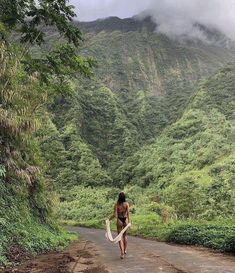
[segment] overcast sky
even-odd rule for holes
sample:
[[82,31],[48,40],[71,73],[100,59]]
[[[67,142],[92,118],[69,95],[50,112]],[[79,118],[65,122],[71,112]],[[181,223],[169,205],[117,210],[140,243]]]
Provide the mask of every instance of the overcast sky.
[[99,18],[103,18],[111,16],[118,16],[122,18],[133,16],[146,10],[150,10],[153,19],[160,25],[159,30],[167,34],[188,34],[192,33],[193,23],[197,22],[208,25],[215,26],[226,34],[235,41],[235,0],[70,0],[70,3],[75,6],[79,21],[90,21]]

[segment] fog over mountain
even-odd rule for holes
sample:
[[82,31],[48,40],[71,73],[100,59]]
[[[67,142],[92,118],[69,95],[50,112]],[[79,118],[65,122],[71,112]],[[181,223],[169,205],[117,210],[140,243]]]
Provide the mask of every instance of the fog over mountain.
[[144,1],[132,0],[124,1],[126,0],[71,0],[71,4],[75,5],[79,21],[90,21],[99,18],[103,18],[111,16],[118,16],[122,18],[133,16],[137,14],[151,15],[153,19],[158,25],[158,31],[166,34],[170,36],[186,35],[192,37],[203,38],[203,33],[197,28],[194,27],[195,23],[199,23],[207,26],[216,28],[226,34],[230,39],[235,40],[235,0],[209,0],[205,1],[201,0],[147,0]]

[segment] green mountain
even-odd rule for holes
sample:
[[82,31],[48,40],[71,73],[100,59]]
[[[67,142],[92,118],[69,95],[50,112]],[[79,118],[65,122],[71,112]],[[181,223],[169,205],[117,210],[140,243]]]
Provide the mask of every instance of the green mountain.
[[81,52],[95,57],[98,61],[98,66],[95,72],[97,80],[114,92],[132,92],[143,91],[147,96],[160,98],[164,106],[160,113],[170,122],[175,121],[182,112],[189,97],[193,92],[199,80],[203,79],[210,75],[225,63],[230,61],[235,60],[235,48],[234,46],[229,49],[224,45],[214,42],[215,37],[219,42],[225,36],[214,31],[214,37],[209,30],[204,27],[203,31],[208,38],[208,42],[203,42],[199,40],[173,40],[162,34],[156,33],[156,26],[149,17],[141,21],[136,20],[135,18],[125,19],[120,19],[116,17],[111,17],[104,20],[100,20],[90,23],[82,23],[79,25],[86,34],[84,48]]
[[[81,53],[96,57],[98,65],[94,72],[94,78],[90,80],[82,80],[73,83],[75,94],[71,99],[57,98],[49,110],[49,118],[55,129],[64,157],[58,170],[58,162],[51,161],[51,154],[57,154],[49,143],[51,139],[42,142],[42,147],[50,166],[49,176],[63,185],[111,185],[113,180],[116,185],[125,185],[130,179],[120,179],[119,171],[124,161],[144,145],[151,143],[160,135],[165,128],[180,118],[188,105],[198,84],[217,69],[229,61],[235,60],[235,52],[232,45],[228,48],[221,42],[225,39],[222,34],[203,28],[208,37],[208,42],[197,40],[172,40],[166,36],[155,32],[156,26],[149,17],[141,21],[132,18],[126,19],[112,17],[87,23],[78,23],[79,27],[85,32],[85,40],[81,49]],[[57,34],[51,30],[51,35],[48,41],[49,44],[56,39]],[[90,175],[87,175],[87,167]],[[97,171],[103,175],[97,175]],[[52,135],[52,139],[57,137]]]
[[182,116],[174,123],[165,128],[152,144],[144,146],[125,160],[115,173],[116,180],[107,187],[94,187],[75,186],[61,192],[61,202],[58,211],[58,216],[67,223],[73,223],[96,227],[101,227],[104,219],[111,215],[113,205],[119,191],[116,186],[125,185],[124,190],[131,205],[131,220],[133,224],[132,234],[161,239],[179,243],[200,245],[224,251],[235,252],[234,246],[235,230],[234,226],[235,210],[235,187],[234,183],[235,173],[235,125],[234,121],[235,107],[235,63],[230,63],[201,83],[190,100]]
[[[116,93],[125,90],[134,92],[139,90],[143,90],[149,95],[162,96],[170,95],[177,92],[177,96],[183,97],[187,94],[191,93],[199,80],[206,77],[216,70],[220,65],[235,59],[235,48],[230,50],[223,46],[210,42],[211,36],[208,37],[208,43],[204,43],[199,40],[172,40],[166,36],[155,32],[156,26],[148,17],[144,20],[138,21],[133,18],[127,19],[120,19],[116,17],[110,17],[110,18],[89,23],[82,23],[78,25],[85,33],[85,37],[84,52],[97,58],[99,65],[95,72],[96,77],[106,86]],[[221,38],[217,37],[218,41]],[[175,100],[179,99],[176,96]]]
[[99,187],[92,185],[88,187],[82,183],[60,192],[61,203],[58,208],[58,216],[66,222],[96,227],[101,227],[104,219],[111,215],[114,202],[121,187],[125,192],[131,205],[131,219],[133,226],[131,233],[137,235],[165,240],[178,243],[200,245],[224,251],[234,252],[234,242],[235,230],[234,226],[235,210],[235,187],[234,183],[235,173],[235,125],[234,121],[235,107],[235,62],[227,65],[199,84],[194,93],[189,99],[181,117],[161,131],[152,143],[143,146],[126,158],[122,158],[122,164],[109,175],[114,179],[105,187]]

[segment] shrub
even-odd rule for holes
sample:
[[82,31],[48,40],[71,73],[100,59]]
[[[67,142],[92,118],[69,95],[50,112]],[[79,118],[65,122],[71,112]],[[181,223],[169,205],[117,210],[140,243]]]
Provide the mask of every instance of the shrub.
[[178,243],[183,244],[195,245],[199,245],[223,251],[227,251],[234,252],[235,250],[235,226],[227,226],[211,224],[203,224],[199,225],[199,224],[192,223],[190,224],[185,224],[177,226],[171,231],[167,239],[169,241]]

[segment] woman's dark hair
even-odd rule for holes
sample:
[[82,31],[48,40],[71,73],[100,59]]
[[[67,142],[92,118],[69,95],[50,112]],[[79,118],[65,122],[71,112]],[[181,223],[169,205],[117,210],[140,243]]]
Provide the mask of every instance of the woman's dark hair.
[[118,201],[116,201],[120,204],[126,202],[126,200],[125,193],[123,192],[121,192],[118,197]]

